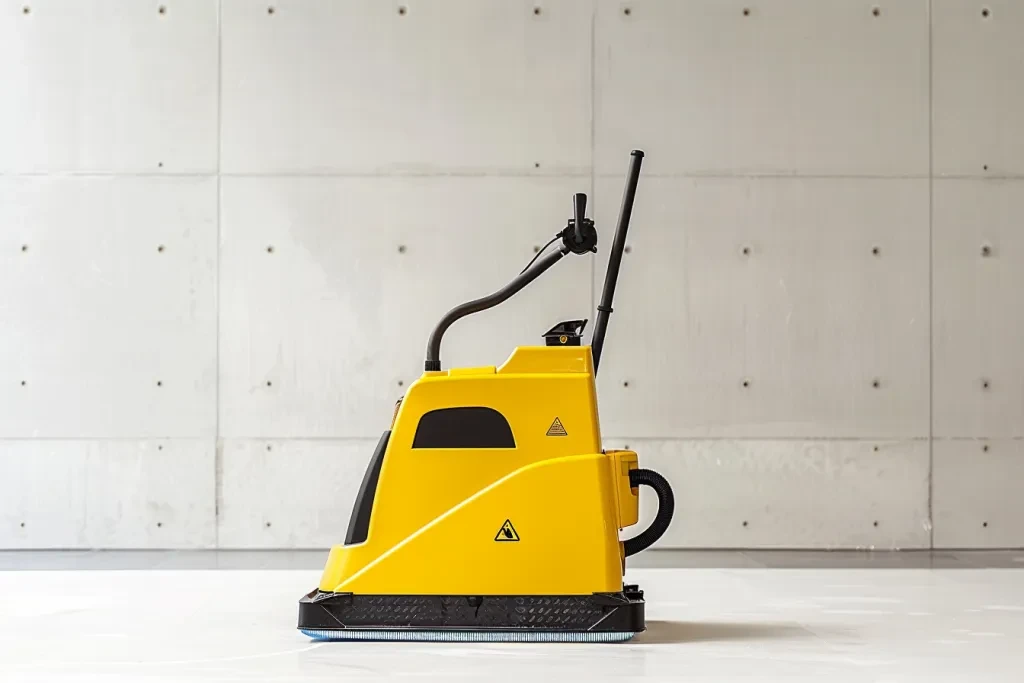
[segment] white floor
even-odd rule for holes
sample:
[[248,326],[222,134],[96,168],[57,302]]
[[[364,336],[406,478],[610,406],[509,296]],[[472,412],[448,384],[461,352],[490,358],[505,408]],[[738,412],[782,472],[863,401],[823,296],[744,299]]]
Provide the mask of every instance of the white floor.
[[649,631],[622,645],[515,645],[312,643],[294,630],[298,597],[318,583],[318,570],[243,571],[215,570],[0,571],[0,681],[366,681],[392,676],[422,681],[599,681],[603,680],[887,682],[904,681],[1024,681],[1024,571],[1001,569],[637,569],[626,578],[641,584],[646,593]]

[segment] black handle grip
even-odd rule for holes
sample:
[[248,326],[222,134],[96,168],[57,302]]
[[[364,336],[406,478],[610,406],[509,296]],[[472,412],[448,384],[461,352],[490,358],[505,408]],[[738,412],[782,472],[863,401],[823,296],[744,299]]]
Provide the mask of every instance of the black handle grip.
[[587,195],[583,193],[576,193],[573,199],[575,227],[575,240],[576,244],[580,244],[584,241],[583,226],[585,219],[587,200]]

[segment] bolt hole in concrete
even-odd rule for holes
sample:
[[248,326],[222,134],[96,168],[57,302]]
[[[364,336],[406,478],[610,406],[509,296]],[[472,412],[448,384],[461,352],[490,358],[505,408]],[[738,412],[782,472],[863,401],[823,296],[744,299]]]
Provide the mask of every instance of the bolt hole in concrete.
[[23,387],[27,385],[27,382],[24,380],[23,379],[20,383]]
[[990,256],[992,251],[990,246],[988,245],[983,245],[981,249],[981,255],[984,257],[988,257]]
[[989,527],[988,526],[988,522],[986,521],[981,525],[985,528]]
[[162,15],[166,14],[166,7],[164,6],[160,6],[158,9],[158,13]]
[[268,15],[272,15],[275,13],[275,9],[273,6],[269,6],[267,9],[267,13]]
[[275,249],[273,246],[267,246],[266,249],[267,253],[274,253]]
[[156,526],[158,527],[162,527],[162,522],[157,522]]
[[987,19],[990,15],[990,10],[987,8],[983,8],[982,11],[982,16]]
[[266,528],[269,528],[273,525],[269,521],[265,523]]
[[407,12],[407,8],[403,6],[402,6],[398,8],[398,14],[404,16]]
[[872,12],[873,16],[877,17],[880,16],[881,11],[879,7],[873,7]]
[[163,168],[164,165],[163,162],[158,162],[158,168]]
[[748,527],[748,521],[743,521],[742,524],[743,527]]
[[23,252],[27,252],[28,250],[28,245],[26,244],[21,246],[21,251]]
[[990,382],[987,380],[983,380],[982,383],[982,388],[987,390],[990,386]]
[[265,382],[267,387],[271,387],[272,385],[272,381],[269,380]]
[[20,525],[21,528],[25,528],[26,524],[25,522],[21,522]]
[[748,8],[744,8],[743,11],[743,16],[749,16],[751,12],[752,11]]
[[162,387],[162,381],[157,381],[156,384],[158,387]]
[[540,7],[534,7],[533,9],[533,13],[535,16],[540,15],[542,11]]
[[534,168],[537,169],[541,168],[540,167],[540,163],[539,162],[535,162],[534,164]]
[[878,527],[879,526],[879,522],[878,521],[874,521],[873,524],[874,527]]
[[405,245],[399,245],[398,248],[398,253],[402,254],[406,253],[407,249]]
[[880,255],[880,248],[876,246],[872,248],[872,254],[876,256]]
[[628,380],[623,382],[622,384],[624,388],[628,388],[630,386],[630,382]]
[[541,248],[537,245],[534,245],[533,248],[533,252],[535,253],[539,253],[540,249]]
[[987,445],[983,445],[982,450],[984,452],[989,452],[989,445],[985,444]]
[[26,6],[22,9],[23,14],[27,15],[30,14],[31,10],[30,7]]
[[751,383],[749,379],[743,379],[741,383],[742,387],[746,388],[750,388],[749,387]]
[[627,245],[624,248],[624,253],[628,254],[631,253],[631,246]]
[[404,386],[404,382],[402,380],[398,380],[397,383],[398,386],[400,387]]
[[630,16],[631,14],[631,8],[627,7],[626,7],[622,9],[624,16]]
[[880,388],[881,382],[880,384],[880,380],[876,379],[872,381],[872,387],[876,389]]
[[161,451],[163,450],[163,445],[158,445],[158,450]]
[[741,251],[742,251],[742,254],[746,256],[750,255],[752,249],[748,246],[744,246]]
[[878,447],[877,445],[873,447],[873,451],[875,452],[879,452],[879,445]]
[[986,171],[989,169],[988,165],[983,165],[983,170]]

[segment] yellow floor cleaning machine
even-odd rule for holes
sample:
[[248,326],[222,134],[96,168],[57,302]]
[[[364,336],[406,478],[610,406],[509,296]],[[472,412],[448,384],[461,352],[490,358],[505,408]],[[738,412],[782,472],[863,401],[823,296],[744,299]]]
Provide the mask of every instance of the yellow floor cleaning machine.
[[[586,194],[574,195],[574,217],[512,282],[492,295],[460,305],[446,314],[429,337],[424,374],[408,388],[370,461],[357,496],[344,544],[332,548],[319,587],[300,599],[298,629],[315,640],[378,640],[610,642],[627,640],[645,628],[643,593],[637,585],[623,585],[626,558],[652,545],[668,528],[675,504],[669,483],[655,472],[639,468],[635,451],[602,449],[595,382],[643,158],[642,151],[633,151],[590,347],[580,343],[586,320],[563,321],[544,334],[545,346],[517,347],[502,366],[441,369],[440,350],[443,333],[457,320],[506,301],[567,255],[597,252],[597,233],[586,213]],[[623,543],[618,532],[638,522],[638,486],[651,486],[658,497],[658,512],[650,528]]]

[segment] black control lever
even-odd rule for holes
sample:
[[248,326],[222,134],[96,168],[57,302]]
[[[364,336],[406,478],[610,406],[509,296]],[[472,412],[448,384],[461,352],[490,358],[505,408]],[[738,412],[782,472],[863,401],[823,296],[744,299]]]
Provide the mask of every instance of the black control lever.
[[575,193],[573,199],[575,230],[575,242],[580,245],[583,241],[583,225],[585,221],[587,198],[586,194],[582,193]]
[[589,252],[597,252],[597,235],[593,221],[585,217],[587,198],[586,194],[576,193],[573,198],[574,218],[570,219],[565,229],[559,233],[565,249],[576,254],[583,254]]

